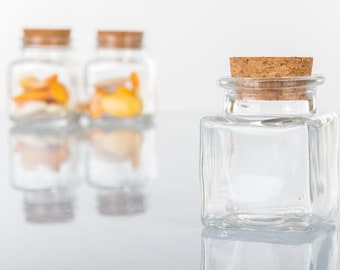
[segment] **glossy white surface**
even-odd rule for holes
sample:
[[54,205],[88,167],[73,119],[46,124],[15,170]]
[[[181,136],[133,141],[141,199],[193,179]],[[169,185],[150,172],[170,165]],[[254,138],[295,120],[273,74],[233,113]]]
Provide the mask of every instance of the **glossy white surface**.
[[[12,160],[9,131],[9,124],[5,119],[0,119],[6,125],[1,129],[0,136],[2,152],[0,156],[0,170],[2,176],[0,182],[0,269],[48,269],[52,270],[97,269],[139,269],[143,270],[158,269],[218,270],[271,269],[276,260],[269,258],[261,263],[260,258],[267,256],[281,256],[279,262],[291,261],[290,263],[274,269],[296,270],[296,269],[335,270],[337,249],[336,232],[332,232],[330,240],[325,242],[324,253],[314,255],[320,244],[320,237],[313,252],[313,238],[305,240],[301,236],[296,238],[304,244],[296,244],[294,235],[289,239],[278,238],[274,235],[234,234],[208,249],[208,253],[201,253],[203,227],[200,222],[200,192],[198,170],[199,121],[202,115],[169,114],[160,116],[157,120],[158,150],[158,165],[159,177],[149,183],[144,199],[135,200],[142,210],[136,214],[124,215],[118,211],[116,216],[102,215],[98,210],[97,189],[89,185],[84,174],[85,170],[79,170],[80,183],[69,193],[58,198],[67,202],[55,216],[48,215],[32,220],[28,219],[27,201],[33,201],[26,191],[13,188],[10,167]],[[79,166],[87,166],[83,163],[88,145],[82,136],[75,141],[81,145],[81,153],[78,158]],[[304,258],[290,259],[296,248],[297,254],[304,254]],[[312,255],[318,258],[319,264],[309,264]],[[38,205],[44,201],[37,195],[34,201]],[[249,268],[255,261],[258,268]],[[224,255],[233,261],[224,261]],[[203,264],[206,259],[210,264]],[[64,222],[54,222],[59,219]],[[327,235],[327,231],[320,234]]]

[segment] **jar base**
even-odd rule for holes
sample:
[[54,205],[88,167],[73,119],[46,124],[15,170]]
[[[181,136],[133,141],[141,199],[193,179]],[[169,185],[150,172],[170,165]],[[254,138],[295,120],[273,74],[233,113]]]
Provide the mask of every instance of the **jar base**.
[[87,116],[87,121],[91,124],[89,125],[93,127],[108,128],[108,127],[113,128],[118,127],[116,128],[132,127],[130,126],[137,127],[141,127],[146,128],[154,125],[154,115],[152,114],[144,114],[146,115],[142,115],[134,117],[124,118],[112,117],[108,116],[99,118],[91,118]]
[[309,231],[321,224],[327,223],[327,220],[318,216],[309,214],[304,214],[266,215],[243,213],[239,213],[221,217],[211,217],[202,219],[203,225],[207,227],[213,227],[223,229],[251,230],[277,231],[298,232],[303,232]]
[[32,128],[40,128],[53,129],[57,129],[62,127],[66,127],[77,123],[79,119],[79,114],[73,113],[71,114],[66,115],[68,116],[45,117],[15,117],[11,116],[10,118],[16,125],[21,126],[26,126]]

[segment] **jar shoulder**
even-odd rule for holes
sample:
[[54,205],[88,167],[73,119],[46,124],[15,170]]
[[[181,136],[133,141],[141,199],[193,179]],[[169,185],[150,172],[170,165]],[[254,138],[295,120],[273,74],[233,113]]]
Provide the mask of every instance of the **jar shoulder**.
[[12,69],[16,69],[22,67],[34,65],[40,66],[47,65],[66,66],[72,66],[74,61],[71,59],[62,59],[58,60],[52,59],[44,59],[24,58],[18,58],[9,63],[9,68]]
[[210,128],[217,128],[220,126],[242,126],[265,127],[285,127],[307,125],[307,126],[332,125],[338,125],[338,117],[336,113],[332,112],[320,112],[308,115],[288,116],[262,117],[244,117],[231,115],[227,114],[223,115],[217,115],[207,116],[203,117],[200,124],[203,129],[205,127]]
[[154,61],[150,58],[146,56],[126,57],[107,57],[97,56],[99,57],[94,57],[87,61],[86,65],[98,65],[108,63],[113,63],[132,64],[148,64],[153,62]]

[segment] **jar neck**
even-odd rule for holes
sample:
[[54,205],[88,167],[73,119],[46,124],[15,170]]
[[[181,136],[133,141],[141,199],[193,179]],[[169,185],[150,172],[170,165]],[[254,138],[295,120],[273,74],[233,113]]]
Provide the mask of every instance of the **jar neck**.
[[116,59],[120,59],[123,61],[128,61],[131,59],[133,59],[141,57],[145,54],[144,50],[141,48],[122,48],[102,47],[98,47],[97,52],[98,59],[99,58],[111,59],[110,58]]
[[69,46],[24,46],[22,50],[22,54],[24,58],[37,59],[45,59],[50,60],[59,59],[63,59],[67,58],[70,50]]
[[288,99],[279,99],[249,98],[245,97],[243,93],[235,91],[230,91],[226,90],[224,97],[224,114],[229,114],[238,116],[253,117],[263,117],[284,116],[288,116],[307,115],[312,114],[316,112],[316,89],[309,89],[304,91],[304,98]]
[[267,118],[265,117],[298,116],[309,115],[316,112],[316,90],[317,86],[323,83],[324,79],[322,76],[308,76],[304,77],[289,77],[267,78],[223,78],[217,83],[225,89],[224,102],[224,114],[229,114],[238,116]]

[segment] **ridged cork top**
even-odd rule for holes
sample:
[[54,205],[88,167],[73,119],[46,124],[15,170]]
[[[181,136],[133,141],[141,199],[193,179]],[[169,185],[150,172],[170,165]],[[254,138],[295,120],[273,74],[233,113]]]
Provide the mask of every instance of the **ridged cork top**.
[[24,34],[23,41],[24,45],[37,45],[58,46],[64,46],[69,45],[70,41],[70,36],[71,30],[69,29],[33,29],[29,28],[31,29],[23,29]]
[[97,32],[97,39],[98,45],[99,47],[114,48],[140,48],[142,44],[143,32],[135,31],[103,31],[101,30]]
[[[302,77],[311,76],[312,72],[313,61],[313,57],[231,57],[230,60],[231,78],[241,79],[237,83],[236,91],[242,100],[304,100],[308,98],[308,88],[302,87],[308,80],[301,78]],[[296,77],[300,77],[299,81]]]
[[231,76],[237,78],[255,78],[278,77],[288,77],[305,76],[309,76],[312,74],[313,58],[311,57],[230,57],[230,62]]

